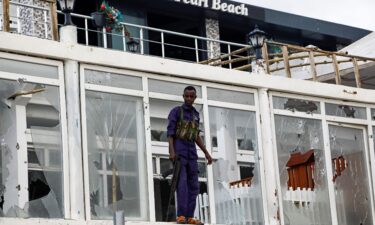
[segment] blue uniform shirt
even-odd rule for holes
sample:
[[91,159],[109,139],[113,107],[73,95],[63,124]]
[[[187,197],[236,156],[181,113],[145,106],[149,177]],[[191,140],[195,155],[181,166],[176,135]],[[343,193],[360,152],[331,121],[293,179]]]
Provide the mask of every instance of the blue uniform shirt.
[[[181,157],[188,159],[196,159],[198,158],[195,143],[196,142],[192,141],[182,140],[175,137],[177,126],[177,124],[180,118],[180,106],[177,106],[170,111],[168,118],[169,121],[167,129],[167,134],[169,138],[170,136],[174,137],[174,143],[175,153]],[[188,105],[184,104],[183,103],[182,108],[184,111],[183,116],[184,116],[183,120],[193,121],[193,120],[199,125],[200,118],[199,117],[199,112],[193,107],[192,106],[193,111]]]

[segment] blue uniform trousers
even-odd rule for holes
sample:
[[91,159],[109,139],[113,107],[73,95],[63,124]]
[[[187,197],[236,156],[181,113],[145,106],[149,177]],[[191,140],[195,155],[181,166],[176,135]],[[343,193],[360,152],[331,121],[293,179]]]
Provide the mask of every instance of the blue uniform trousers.
[[199,193],[198,170],[198,164],[196,159],[188,159],[180,157],[181,164],[181,168],[179,180],[177,187],[177,216],[194,217],[194,212],[196,205],[196,198]]

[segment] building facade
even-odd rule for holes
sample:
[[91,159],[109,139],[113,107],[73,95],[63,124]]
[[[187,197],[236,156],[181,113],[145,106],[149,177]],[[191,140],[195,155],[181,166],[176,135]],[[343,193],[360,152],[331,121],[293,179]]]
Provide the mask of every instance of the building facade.
[[[119,7],[129,8],[129,20],[124,24],[140,45],[139,53],[131,53],[126,45],[129,37],[90,29],[89,18],[75,15],[78,29],[68,26],[60,28],[60,41],[47,40],[53,37],[53,25],[47,25],[47,38],[30,37],[21,30],[17,34],[0,31],[0,138],[1,144],[0,197],[0,224],[112,224],[113,212],[124,210],[127,224],[152,224],[165,221],[170,178],[161,176],[170,168],[166,131],[168,110],[183,103],[182,91],[185,86],[192,85],[197,89],[196,107],[201,116],[201,135],[215,162],[211,167],[206,165],[203,154],[199,152],[199,170],[200,194],[195,215],[209,224],[374,224],[374,130],[375,94],[373,90],[348,84],[353,81],[344,61],[335,70],[331,68],[336,77],[314,82],[312,68],[295,71],[295,60],[305,56],[290,50],[285,59],[285,46],[279,48],[283,53],[269,49],[266,69],[251,73],[234,69],[249,63],[251,51],[244,51],[246,60],[236,65],[234,61],[216,66],[218,57],[223,63],[225,54],[233,60],[242,58],[230,53],[247,47],[246,34],[254,24],[264,25],[268,33],[274,32],[274,40],[302,45],[313,44],[322,48],[330,43],[331,51],[350,43],[369,32],[363,30],[321,21],[316,26],[328,31],[313,32],[315,25],[300,27],[296,23],[288,30],[284,18],[298,18],[306,24],[315,20],[233,2],[188,0],[182,1],[160,1],[159,5],[149,1],[128,1]],[[335,52],[327,56],[320,52],[314,52],[317,66],[327,58],[341,60],[345,56]],[[308,155],[307,159],[297,159],[298,163],[308,162],[301,172],[293,172],[295,163],[291,163],[297,155]],[[370,68],[363,59],[354,57],[359,60],[359,71]],[[326,64],[314,71],[318,76],[330,74],[324,72]],[[343,36],[331,29],[345,29],[350,30]],[[307,78],[293,77],[296,73],[305,74]],[[329,84],[336,79],[342,81],[341,85]],[[279,75],[269,76],[274,69]],[[77,1],[76,10],[83,10]]]

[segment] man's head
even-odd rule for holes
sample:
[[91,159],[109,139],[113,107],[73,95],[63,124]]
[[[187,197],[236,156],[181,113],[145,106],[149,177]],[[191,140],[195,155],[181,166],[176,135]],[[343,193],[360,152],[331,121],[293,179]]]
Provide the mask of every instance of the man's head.
[[184,101],[187,105],[192,106],[196,98],[196,89],[192,86],[188,86],[186,87],[185,87],[183,95]]

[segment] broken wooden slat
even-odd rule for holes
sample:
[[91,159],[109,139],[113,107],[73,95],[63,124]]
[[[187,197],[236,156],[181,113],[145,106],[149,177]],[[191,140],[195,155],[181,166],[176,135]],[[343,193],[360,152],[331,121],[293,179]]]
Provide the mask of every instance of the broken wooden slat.
[[288,50],[287,46],[282,46],[282,50],[284,62],[284,67],[288,78],[291,78],[291,73],[290,69],[289,60]]
[[341,84],[341,79],[340,74],[339,67],[336,56],[335,54],[332,54],[332,61],[334,69],[335,74],[335,78],[336,84]]
[[315,62],[314,57],[314,52],[312,51],[309,52],[310,66],[312,75],[313,81],[317,81],[317,74]]
[[263,46],[262,51],[263,59],[265,60],[266,72],[268,74],[270,74],[269,62],[268,49],[267,44],[266,42]]
[[354,73],[356,84],[357,87],[360,88],[361,88],[361,80],[359,70],[357,59],[354,57],[352,58]]

